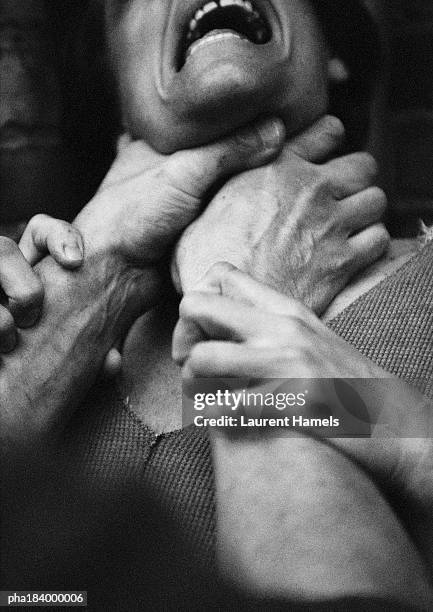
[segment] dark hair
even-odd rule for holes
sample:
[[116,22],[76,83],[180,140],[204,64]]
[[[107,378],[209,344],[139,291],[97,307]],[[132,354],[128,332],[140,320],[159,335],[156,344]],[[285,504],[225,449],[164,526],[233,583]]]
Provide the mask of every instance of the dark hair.
[[105,41],[103,0],[45,0],[48,7],[57,38],[59,53],[58,61],[64,104],[63,128],[80,162],[80,170],[85,191],[83,201],[88,201],[103,179],[115,155],[116,137],[120,128],[120,118],[115,86],[108,65]]
[[345,125],[350,148],[364,147],[370,121],[371,105],[377,79],[383,60],[383,55],[380,32],[371,11],[367,8],[365,0],[311,0],[316,11],[323,25],[325,35],[332,52],[343,60],[349,69],[350,77],[348,82],[331,93],[331,112],[341,118]]

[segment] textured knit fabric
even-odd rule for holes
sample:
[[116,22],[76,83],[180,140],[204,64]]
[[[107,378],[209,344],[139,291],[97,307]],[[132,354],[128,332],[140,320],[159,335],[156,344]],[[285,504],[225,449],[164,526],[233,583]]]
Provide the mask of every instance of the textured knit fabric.
[[406,380],[430,397],[433,397],[433,243],[431,242],[416,257],[412,259],[401,269],[378,285],[351,305],[330,323],[330,327],[339,335],[355,346],[359,351],[386,370]]
[[83,407],[75,416],[66,436],[69,460],[99,494],[111,495],[116,486],[123,486],[126,482],[150,496],[161,506],[168,518],[174,520],[188,541],[206,564],[212,564],[215,527],[215,504],[209,440],[206,433],[191,427],[165,435],[157,435],[137,419],[134,413],[125,406],[114,386],[101,386],[96,388]]
[[[170,516],[180,524],[182,530],[204,560],[212,561],[215,527],[215,507],[210,447],[206,434],[190,429],[166,435],[156,436],[133,415],[120,401],[114,388],[105,388],[94,393],[83,410],[77,415],[68,435],[74,460],[101,489],[119,479],[131,478],[140,486],[156,495]],[[368,357],[384,368],[416,385],[427,394],[433,395],[432,373],[433,369],[433,244],[429,244],[421,254],[406,264],[403,268],[359,299],[332,322],[331,327]]]

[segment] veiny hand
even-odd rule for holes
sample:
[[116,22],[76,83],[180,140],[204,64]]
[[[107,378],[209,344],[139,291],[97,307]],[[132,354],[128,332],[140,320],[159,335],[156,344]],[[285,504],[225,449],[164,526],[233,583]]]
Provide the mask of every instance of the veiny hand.
[[[235,173],[267,163],[280,152],[285,136],[284,125],[280,120],[274,118],[260,121],[239,131],[230,137],[203,147],[170,155],[163,155],[155,151],[143,141],[132,142],[127,136],[121,138],[117,157],[96,195],[77,217],[75,224],[81,231],[85,240],[87,254],[102,252],[111,254],[124,265],[137,269],[143,273],[138,275],[136,285],[138,300],[145,303],[144,311],[149,308],[160,298],[161,279],[157,268],[167,249],[184,228],[198,215],[206,201],[209,189]],[[107,355],[104,368],[109,377],[115,375],[121,367],[121,355],[114,347]]]
[[84,256],[82,239],[79,231],[66,222],[55,219],[45,215],[37,215],[31,219],[22,236],[19,245],[9,238],[0,237],[0,288],[1,292],[0,309],[0,353],[9,353],[15,348],[17,341],[17,328],[30,328],[37,322],[41,314],[44,296],[43,284],[32,267],[46,254],[50,254],[58,264],[67,269],[74,269],[81,266]]
[[301,134],[286,143],[280,156],[267,166],[244,173],[231,179],[218,193],[200,217],[186,229],[177,246],[172,268],[173,279],[180,292],[188,292],[213,264],[219,261],[227,261],[259,280],[284,293],[300,299],[319,314],[323,311],[354,274],[380,257],[387,248],[389,237],[383,225],[379,222],[387,204],[383,191],[373,185],[377,170],[375,160],[366,153],[353,154],[327,161],[339,149],[344,137],[344,129],[338,119],[325,117]]
[[168,248],[184,228],[198,215],[206,201],[208,191],[229,176],[267,163],[280,152],[284,139],[284,127],[280,119],[267,119],[241,130],[225,139],[197,149],[181,151],[170,155],[159,154],[142,141],[129,142],[124,140],[117,158],[96,195],[77,217],[75,224],[82,231],[86,245],[86,251],[109,251],[120,256],[128,265],[143,268],[158,264]]

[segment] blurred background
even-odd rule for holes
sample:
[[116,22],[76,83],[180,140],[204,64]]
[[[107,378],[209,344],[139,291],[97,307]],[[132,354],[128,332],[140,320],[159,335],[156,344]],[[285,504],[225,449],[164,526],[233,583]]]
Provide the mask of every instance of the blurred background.
[[417,218],[422,218],[427,224],[433,224],[433,0],[390,0],[390,82],[388,100],[389,127],[393,153],[391,160],[393,173],[394,195],[392,199],[393,227],[400,232],[417,231]]

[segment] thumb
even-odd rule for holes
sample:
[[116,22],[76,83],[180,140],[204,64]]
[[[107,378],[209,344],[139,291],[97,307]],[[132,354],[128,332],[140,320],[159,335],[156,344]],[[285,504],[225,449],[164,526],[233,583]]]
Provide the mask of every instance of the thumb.
[[270,118],[241,129],[229,137],[209,145],[190,150],[181,151],[174,154],[167,161],[166,169],[171,185],[192,197],[201,200],[212,186],[221,179],[233,174],[264,165],[274,159],[281,150],[285,139],[285,130],[283,122],[277,118]]
[[334,116],[326,115],[318,120],[306,129],[289,140],[288,147],[291,151],[303,159],[313,163],[321,163],[327,160],[334,155],[342,147],[345,137],[345,130],[341,121]]

